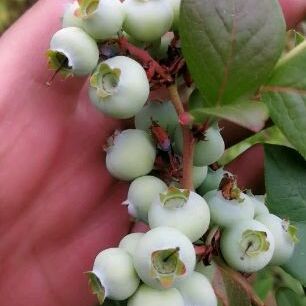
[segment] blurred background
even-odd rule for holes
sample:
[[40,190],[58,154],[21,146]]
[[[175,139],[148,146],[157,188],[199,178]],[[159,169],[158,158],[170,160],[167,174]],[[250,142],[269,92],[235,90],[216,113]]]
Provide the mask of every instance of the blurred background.
[[0,36],[23,12],[37,1],[38,0],[0,0]]

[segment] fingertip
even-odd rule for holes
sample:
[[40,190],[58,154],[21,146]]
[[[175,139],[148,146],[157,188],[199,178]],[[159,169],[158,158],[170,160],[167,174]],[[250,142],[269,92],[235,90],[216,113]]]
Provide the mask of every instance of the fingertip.
[[227,166],[226,165],[226,169],[237,176],[238,180],[238,186],[242,189],[252,189],[252,192],[256,194],[262,194],[265,192],[264,181],[264,153],[263,146],[258,144],[252,147],[245,152]]
[[283,10],[284,16],[287,24],[287,28],[291,28],[295,27],[298,23],[302,21],[306,14],[306,1],[304,0],[279,0],[281,6]]

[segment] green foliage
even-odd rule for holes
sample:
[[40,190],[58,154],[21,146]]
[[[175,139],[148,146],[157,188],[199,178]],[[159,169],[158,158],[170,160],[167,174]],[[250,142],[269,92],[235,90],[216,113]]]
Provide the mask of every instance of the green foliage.
[[261,90],[263,99],[266,103],[269,109],[271,117],[274,122],[280,129],[288,139],[305,158],[306,158],[306,82],[306,42],[302,42],[285,56],[277,65],[268,83]]
[[217,0],[213,1],[193,0],[183,0],[181,6],[180,30],[183,52],[194,80],[209,107],[227,105],[235,102],[239,99],[254,93],[258,86],[266,80],[282,51],[285,37],[285,23],[277,0],[246,1],[242,0]]
[[305,306],[305,299],[304,299],[289,288],[280,288],[276,293],[276,297],[277,305],[280,306]]
[[306,269],[306,190],[305,186],[306,178],[306,162],[295,150],[281,146],[265,145],[265,176],[267,196],[267,201],[269,209],[272,213],[276,214],[283,218],[289,218],[298,228],[298,234],[299,242],[296,246],[294,254],[287,264],[284,266],[285,270],[301,281],[301,283],[306,287],[306,277],[305,273]]

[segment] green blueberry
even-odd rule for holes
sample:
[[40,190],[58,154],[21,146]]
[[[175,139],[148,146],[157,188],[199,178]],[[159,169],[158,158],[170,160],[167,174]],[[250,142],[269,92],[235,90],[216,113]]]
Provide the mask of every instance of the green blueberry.
[[271,214],[264,213],[256,217],[256,220],[265,225],[271,232],[274,237],[275,241],[275,248],[272,259],[270,262],[271,265],[281,265],[286,263],[291,257],[294,251],[295,244],[297,241],[296,232],[297,234],[297,228],[290,224],[289,220],[281,220],[278,216]]
[[190,240],[186,236],[176,229],[168,227],[157,227],[147,232],[139,241],[137,245],[138,252],[133,255],[134,265],[137,272],[142,281],[151,287],[157,289],[168,289],[174,286],[179,281],[189,276],[193,272],[196,261],[195,250]]
[[137,251],[138,251],[136,246],[140,239],[144,234],[145,233],[133,233],[126,235],[120,242],[118,247],[124,250],[128,253],[133,256],[136,250]]
[[202,274],[197,272],[193,272],[187,279],[182,281],[178,283],[176,287],[179,291],[183,297],[185,305],[208,306],[217,306],[218,302],[217,303],[217,298],[211,284],[207,278]]
[[181,295],[177,289],[173,288],[165,290],[160,290],[154,289],[144,284],[139,287],[137,291],[128,301],[127,306],[184,306],[184,301]]
[[127,204],[129,213],[131,215],[137,219],[148,223],[148,212],[151,205],[154,199],[158,197],[160,193],[161,193],[167,189],[167,185],[163,181],[156,177],[152,176],[143,176],[135,179],[131,184],[129,188],[127,200],[122,204]]
[[87,273],[89,284],[94,294],[96,294],[100,304],[103,304],[106,297],[110,299],[122,301],[130,297],[136,290],[139,284],[139,279],[133,266],[132,257],[125,251],[119,248],[111,248],[103,251],[98,254],[94,261],[93,270]]
[[265,204],[265,196],[263,195],[253,195],[252,192],[248,191],[247,194],[250,198],[252,201],[254,208],[254,216],[256,217],[262,214],[269,214],[269,211],[266,205]]
[[171,135],[173,134],[175,129],[178,124],[178,117],[176,112],[172,103],[168,101],[164,102],[150,101],[147,105],[143,107],[141,111],[135,115],[135,125],[137,129],[141,129],[150,132],[150,128],[152,124],[152,120],[156,122],[163,128]]
[[249,220],[253,219],[254,215],[254,207],[252,202],[250,198],[245,194],[240,191],[239,196],[237,199],[228,200],[223,197],[222,191],[215,190],[208,192],[205,196],[206,200],[210,209],[211,219],[214,224],[224,227],[230,226],[238,221],[245,220]]
[[78,27],[82,29],[84,29],[82,19],[77,16],[76,15],[76,14],[80,8],[79,5],[78,1],[74,1],[73,3],[69,3],[66,8],[62,19],[62,26],[63,28],[70,27]]
[[207,166],[201,167],[199,167],[193,166],[192,174],[193,180],[193,185],[195,189],[199,187],[202,184],[206,177],[207,176],[208,168]]
[[210,282],[212,282],[214,278],[217,266],[216,268],[216,266],[213,261],[212,263],[211,261],[210,265],[206,266],[201,260],[200,262],[198,262],[196,266],[195,271],[202,274],[207,278],[208,278]]
[[150,89],[146,73],[142,66],[134,60],[125,56],[116,56],[105,61],[99,64],[92,76],[90,80],[89,95],[91,102],[101,111],[111,117],[123,119],[131,118],[140,111],[148,99]]
[[210,221],[210,213],[209,208],[205,200],[199,195],[192,191],[170,187],[169,189],[162,193],[153,201],[148,214],[149,224],[151,228],[157,228],[160,226],[166,226],[175,228],[179,230],[189,238],[192,242],[196,241],[202,237],[208,229]]
[[125,0],[123,3],[125,10],[126,14],[126,18],[124,22],[123,28],[125,32],[126,32],[136,39],[140,41],[149,42],[154,41],[161,38],[171,27],[173,20],[173,12],[172,8],[168,2],[168,0]]
[[260,270],[268,265],[273,256],[275,243],[273,235],[265,225],[255,220],[245,220],[234,223],[231,227],[227,228],[222,232],[220,245],[222,254],[229,266],[241,272],[252,273]]
[[93,71],[97,64],[99,59],[99,51],[96,42],[86,33],[82,29],[75,27],[68,27],[60,30],[54,34],[51,40],[49,49],[47,53],[49,65],[50,68],[58,71],[65,76],[82,76],[90,74]]
[[197,192],[201,195],[204,196],[207,192],[218,189],[218,188],[223,177],[225,173],[230,173],[226,171],[225,172],[223,168],[220,168],[215,171],[212,169],[208,167],[208,170],[207,175],[205,179],[201,185],[197,188]]
[[120,30],[121,30],[125,16],[125,12],[122,3],[118,0],[79,0],[79,9],[77,12],[78,17],[82,22],[82,26],[85,30],[90,35],[97,40],[103,40],[111,38],[117,35]]
[[[216,162],[222,156],[224,152],[225,146],[223,139],[220,133],[218,128],[214,127],[207,128],[205,135],[205,140],[201,140],[197,142],[195,146],[193,164],[196,166],[205,166],[210,165]],[[175,132],[174,136],[175,148],[178,153],[182,155],[183,149],[183,141],[182,130],[180,126],[178,126]]]
[[153,168],[156,155],[156,150],[149,134],[143,131],[135,129],[128,129],[117,134],[108,141],[113,143],[108,147],[106,157],[106,166],[111,175],[116,178],[122,180],[129,181],[141,176],[148,174]]

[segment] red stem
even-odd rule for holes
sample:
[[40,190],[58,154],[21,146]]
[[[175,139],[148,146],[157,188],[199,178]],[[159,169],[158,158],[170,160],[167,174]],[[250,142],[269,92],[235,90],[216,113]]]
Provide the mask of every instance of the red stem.
[[[192,173],[193,162],[194,144],[194,139],[190,129],[188,126],[182,126],[183,134],[183,176],[181,184],[184,189],[194,190],[193,184]],[[183,104],[179,95],[177,86],[178,85],[174,84],[170,86],[169,85],[168,89],[171,100],[174,106],[179,117],[185,112]]]

